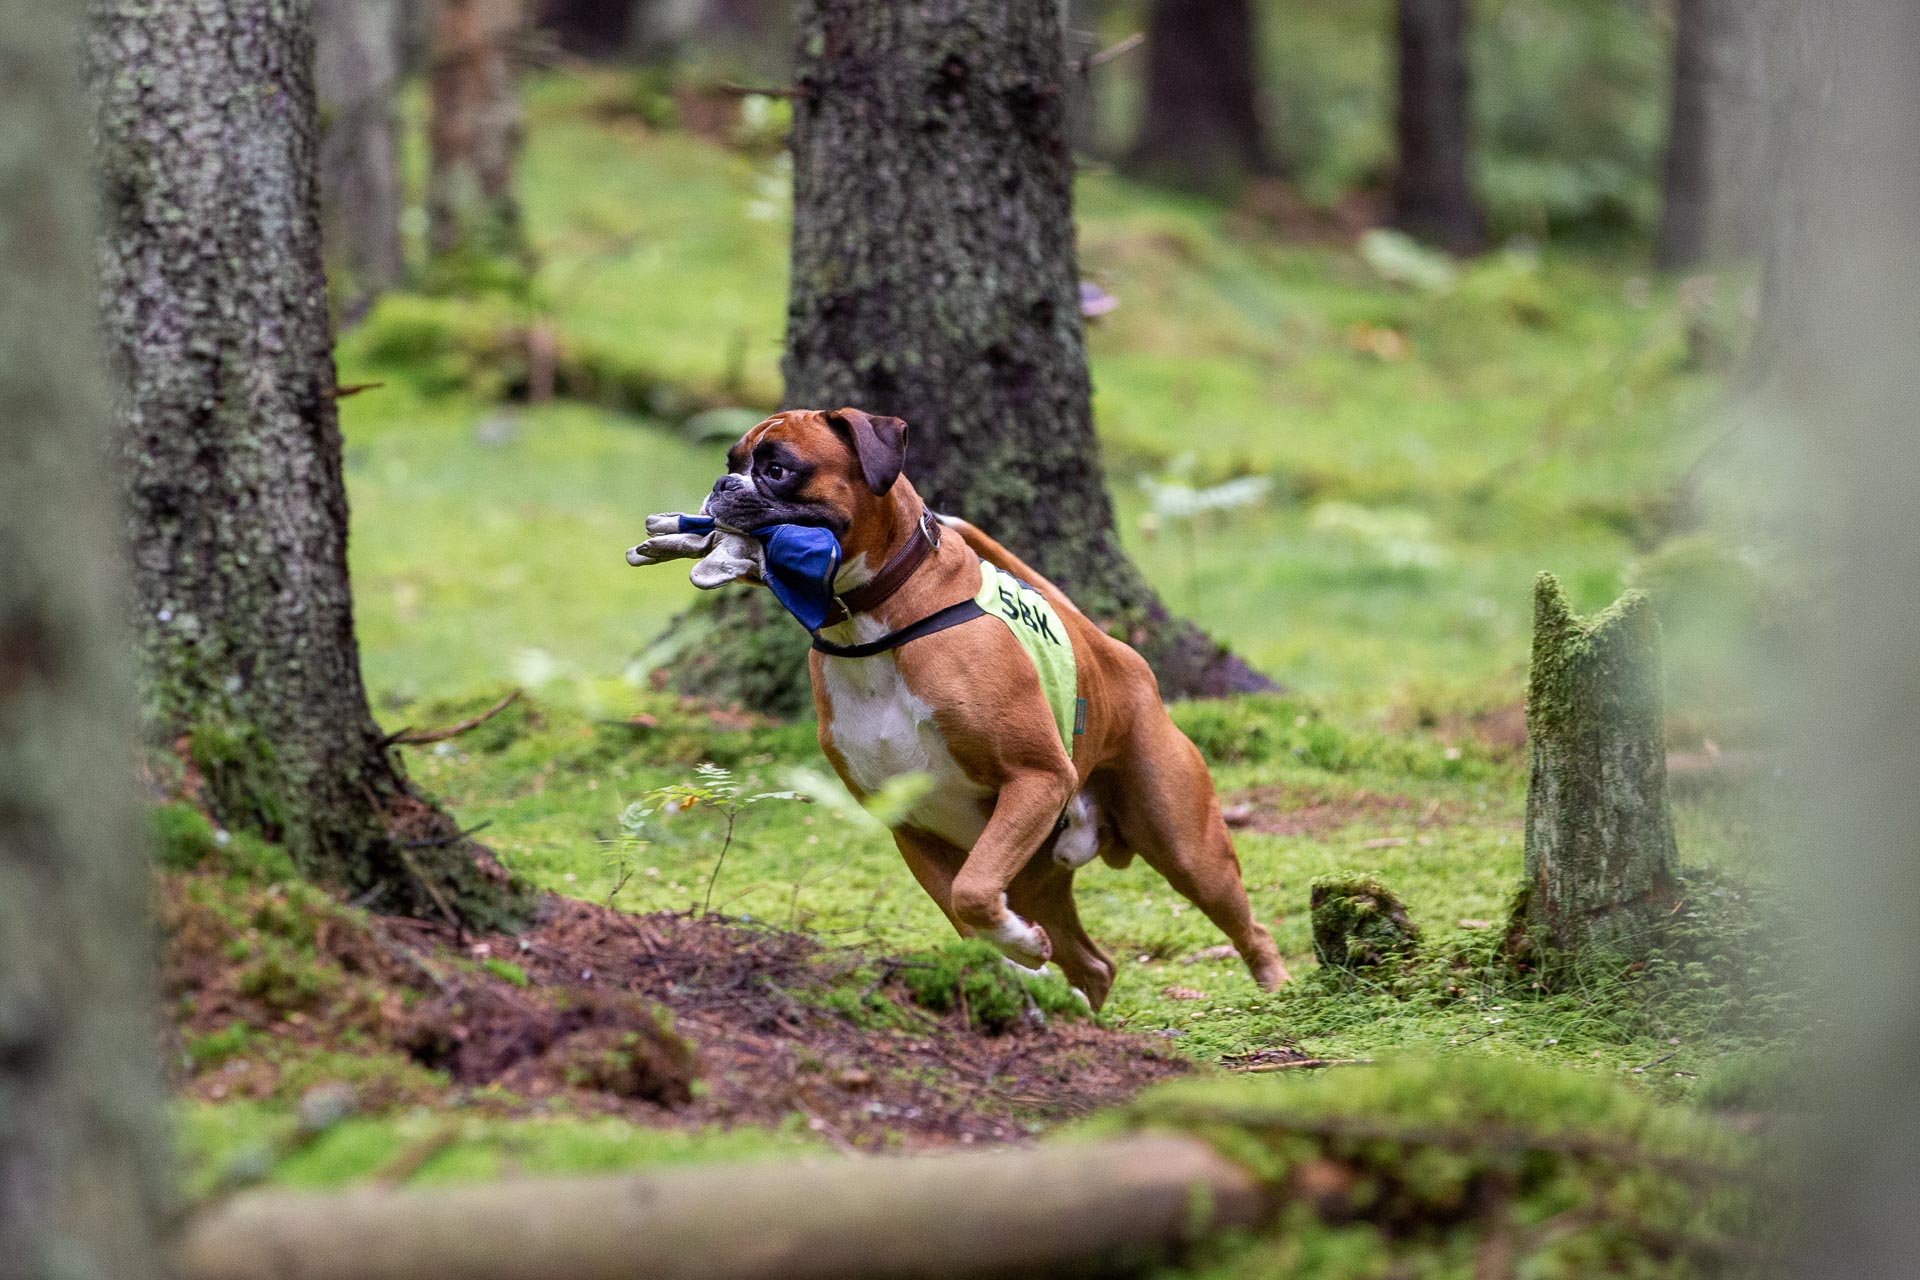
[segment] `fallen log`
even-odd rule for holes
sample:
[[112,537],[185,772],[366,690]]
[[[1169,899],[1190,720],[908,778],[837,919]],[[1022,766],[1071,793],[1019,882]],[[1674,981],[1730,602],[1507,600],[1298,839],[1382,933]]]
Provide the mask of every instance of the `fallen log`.
[[820,1159],[586,1178],[513,1181],[434,1189],[363,1188],[339,1193],[261,1192],[238,1197],[190,1222],[178,1247],[177,1268],[184,1280],[877,1280],[894,1277],[1057,1277],[1150,1267],[1203,1235],[1264,1220],[1268,1202],[1255,1176],[1198,1140],[1168,1135],[1137,1135],[1103,1141],[919,1158]]

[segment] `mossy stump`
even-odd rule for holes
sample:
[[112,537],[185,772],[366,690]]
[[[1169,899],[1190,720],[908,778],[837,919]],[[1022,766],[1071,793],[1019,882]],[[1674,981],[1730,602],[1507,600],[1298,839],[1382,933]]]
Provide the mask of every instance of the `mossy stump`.
[[1397,895],[1377,878],[1356,873],[1317,878],[1310,889],[1310,905],[1314,950],[1320,965],[1355,976],[1412,955],[1421,935]]
[[1659,624],[1647,596],[1631,591],[1604,611],[1584,619],[1573,614],[1561,586],[1550,573],[1536,578],[1533,652],[1527,710],[1531,763],[1525,834],[1525,883],[1510,936],[1523,951],[1545,948],[1575,959],[1603,954],[1638,960],[1651,952],[1675,900],[1677,855],[1667,794]]

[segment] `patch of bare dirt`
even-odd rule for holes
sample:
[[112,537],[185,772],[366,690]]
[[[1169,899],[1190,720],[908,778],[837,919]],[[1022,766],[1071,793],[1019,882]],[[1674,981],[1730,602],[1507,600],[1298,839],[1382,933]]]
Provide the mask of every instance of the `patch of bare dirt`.
[[[639,917],[552,896],[528,932],[458,940],[444,924],[349,913],[302,886],[237,890],[208,876],[164,879],[161,910],[168,936],[164,980],[178,1012],[178,1087],[206,1098],[284,1094],[300,1060],[325,1049],[384,1056],[399,1069],[356,1082],[362,1108],[425,1102],[524,1112],[555,1103],[660,1125],[775,1124],[798,1111],[830,1142],[852,1148],[1016,1141],[1044,1126],[1120,1100],[1191,1067],[1149,1039],[1067,1018],[982,1035],[956,1014],[938,1018],[907,1000],[895,962],[822,946],[805,936],[726,920],[666,914]],[[238,1025],[264,1032],[231,1056],[189,1053]]]
[[1326,838],[1347,827],[1358,824],[1406,823],[1419,830],[1457,820],[1457,810],[1438,801],[1421,801],[1406,797],[1381,795],[1364,790],[1338,795],[1310,789],[1275,784],[1257,787],[1231,796],[1223,806],[1223,815],[1231,828],[1275,835]]

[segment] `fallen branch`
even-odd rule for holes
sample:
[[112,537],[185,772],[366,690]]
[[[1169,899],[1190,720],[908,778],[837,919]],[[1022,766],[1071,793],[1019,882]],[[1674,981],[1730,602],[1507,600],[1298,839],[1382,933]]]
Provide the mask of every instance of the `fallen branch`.
[[934,1157],[821,1159],[628,1175],[408,1189],[365,1188],[339,1193],[264,1192],[241,1196],[190,1222],[175,1257],[183,1280],[472,1280],[656,1280],[697,1275],[706,1280],[876,1280],[881,1277],[1052,1277],[1167,1260],[1183,1246],[1220,1230],[1255,1226],[1267,1217],[1268,1201],[1254,1176],[1201,1141],[1169,1135],[1137,1135],[1120,1139]]
[[436,730],[420,731],[405,728],[387,736],[382,742],[382,746],[405,745],[425,745],[457,737],[485,724],[523,696],[524,689],[515,688],[493,706],[479,715]]

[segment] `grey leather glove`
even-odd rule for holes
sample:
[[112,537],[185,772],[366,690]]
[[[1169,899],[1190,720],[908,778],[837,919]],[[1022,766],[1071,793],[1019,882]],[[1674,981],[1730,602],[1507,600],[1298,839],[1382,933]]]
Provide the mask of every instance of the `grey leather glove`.
[[682,532],[683,513],[662,513],[649,516],[645,524],[650,538],[625,553],[629,565],[639,566],[681,559],[697,560],[689,578],[701,590],[712,590],[738,580],[762,581],[763,550],[758,542],[746,535],[714,528],[701,532]]

